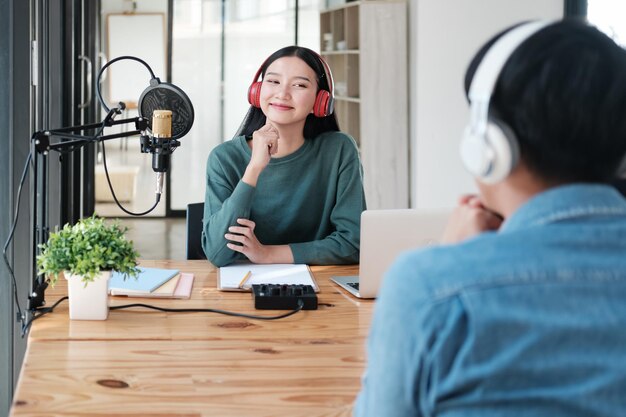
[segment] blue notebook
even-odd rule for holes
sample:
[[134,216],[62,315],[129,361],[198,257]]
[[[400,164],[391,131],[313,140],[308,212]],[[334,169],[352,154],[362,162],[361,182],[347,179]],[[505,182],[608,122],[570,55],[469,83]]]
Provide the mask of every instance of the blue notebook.
[[120,289],[128,291],[147,292],[151,292],[153,291],[178,274],[180,270],[153,268],[139,267],[140,272],[137,278],[128,277],[125,281],[124,278],[124,274],[115,271],[113,272],[109,281],[109,292],[114,289]]

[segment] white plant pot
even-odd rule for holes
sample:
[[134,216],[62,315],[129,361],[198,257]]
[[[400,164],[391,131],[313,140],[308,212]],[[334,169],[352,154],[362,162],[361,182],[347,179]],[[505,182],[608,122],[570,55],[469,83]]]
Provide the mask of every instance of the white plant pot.
[[109,312],[108,297],[108,281],[111,275],[111,271],[101,271],[99,275],[95,277],[94,281],[89,283],[85,286],[81,275],[73,275],[68,271],[64,271],[64,275],[68,282],[69,310],[70,319],[75,320],[106,320]]

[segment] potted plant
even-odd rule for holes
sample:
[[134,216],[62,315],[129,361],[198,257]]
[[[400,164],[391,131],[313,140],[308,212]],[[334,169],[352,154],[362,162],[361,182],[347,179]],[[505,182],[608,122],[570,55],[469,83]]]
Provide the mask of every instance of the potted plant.
[[126,229],[115,223],[106,225],[104,219],[94,216],[82,219],[73,225],[66,224],[61,230],[51,233],[47,243],[40,245],[41,254],[37,256],[38,274],[45,274],[50,285],[55,285],[61,272],[68,281],[68,288],[70,319],[85,320],[105,320],[108,316],[108,282],[112,269],[135,278],[138,274],[137,261],[138,253],[134,250],[132,242],[125,238]]

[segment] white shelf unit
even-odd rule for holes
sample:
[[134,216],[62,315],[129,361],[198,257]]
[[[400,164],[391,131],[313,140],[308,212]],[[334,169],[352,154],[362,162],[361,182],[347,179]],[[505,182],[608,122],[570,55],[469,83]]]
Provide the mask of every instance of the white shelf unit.
[[364,170],[364,183],[368,209],[405,208],[409,206],[409,181],[408,96],[407,6],[404,0],[350,2],[335,8],[322,11],[320,15],[320,36],[321,54],[327,61],[332,71],[335,83],[335,108],[341,129],[355,138],[359,146]]

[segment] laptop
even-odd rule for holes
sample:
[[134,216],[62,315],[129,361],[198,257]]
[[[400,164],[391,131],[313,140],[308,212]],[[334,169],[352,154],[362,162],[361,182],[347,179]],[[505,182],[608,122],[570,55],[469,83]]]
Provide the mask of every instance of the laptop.
[[375,298],[385,273],[399,254],[410,249],[436,244],[442,235],[451,210],[393,209],[367,210],[362,213],[361,218],[360,255],[359,276],[334,276],[331,280],[353,295],[359,298]]

